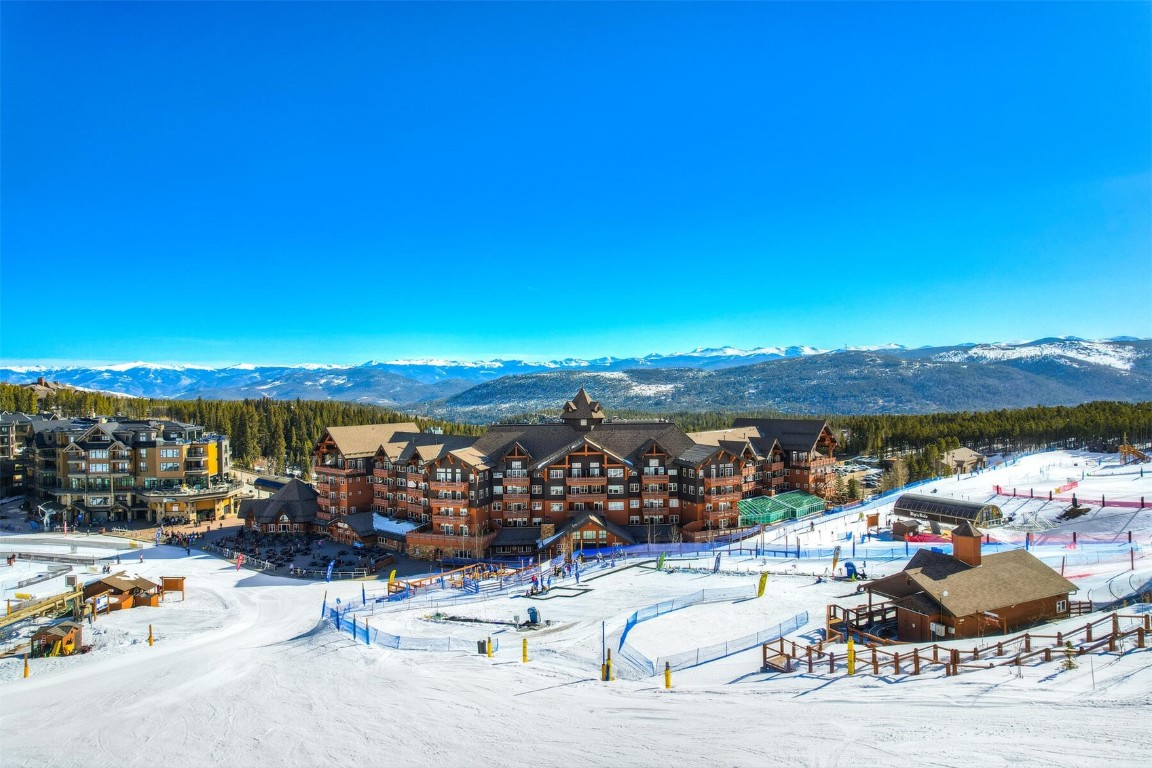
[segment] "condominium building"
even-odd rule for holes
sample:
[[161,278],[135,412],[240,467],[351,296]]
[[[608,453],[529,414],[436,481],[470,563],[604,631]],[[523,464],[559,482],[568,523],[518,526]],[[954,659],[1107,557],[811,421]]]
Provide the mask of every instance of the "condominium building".
[[221,519],[236,512],[235,500],[242,486],[230,480],[230,452],[228,438],[195,425],[163,420],[70,419],[34,422],[26,451],[31,502],[43,513],[48,513],[54,524],[62,518],[71,524],[101,524],[135,520],[157,523],[171,517],[197,522]]
[[382,445],[398,442],[397,435],[419,435],[419,427],[413,422],[334,427],[327,428],[314,448],[312,467],[315,485],[318,492],[318,519],[326,523],[339,516],[371,510],[373,503],[371,480],[375,454]]
[[51,420],[48,416],[4,412],[0,414],[0,499],[24,493],[27,477],[26,445],[34,423]]
[[[370,507],[381,516],[411,521],[419,527],[406,536],[411,554],[430,559],[535,553],[544,547],[570,546],[574,538],[583,546],[707,537],[739,527],[739,499],[805,486],[815,489],[819,468],[832,465],[835,442],[823,420],[764,420],[745,427],[689,435],[671,422],[660,420],[614,420],[582,389],[564,405],[560,419],[544,423],[492,425],[480,439],[419,433],[412,424],[330,428],[317,444],[314,467],[322,501],[327,495],[329,511],[323,522]],[[793,433],[813,437],[800,451]]]

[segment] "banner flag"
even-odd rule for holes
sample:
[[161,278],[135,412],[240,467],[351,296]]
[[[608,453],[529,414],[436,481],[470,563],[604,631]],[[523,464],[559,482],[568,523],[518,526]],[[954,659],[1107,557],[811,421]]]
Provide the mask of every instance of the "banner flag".
[[658,558],[657,565],[657,570],[662,570],[664,565],[665,557],[665,553],[661,552]]
[[331,578],[336,562],[335,560],[331,560],[327,568],[326,578],[326,582],[330,582]]
[[717,552],[715,559],[713,572],[714,574],[718,572],[720,567],[721,559],[721,553]]
[[757,597],[762,597],[764,593],[769,573],[765,572],[761,574],[759,582]]
[[839,561],[841,551],[841,547],[837,545],[834,550],[833,554],[832,569],[832,575],[835,576],[836,569]]

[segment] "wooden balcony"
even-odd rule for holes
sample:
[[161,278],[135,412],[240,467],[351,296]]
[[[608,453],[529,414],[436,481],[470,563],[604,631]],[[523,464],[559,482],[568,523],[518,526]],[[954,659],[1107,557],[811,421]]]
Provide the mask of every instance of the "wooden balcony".
[[429,492],[436,492],[443,491],[467,494],[468,490],[468,483],[465,481],[439,481],[432,480],[427,483]]
[[704,476],[704,484],[705,488],[711,488],[726,485],[739,485],[742,481],[742,475],[735,475],[719,477]]
[[492,532],[477,535],[470,532],[467,536],[426,533],[408,533],[406,539],[409,549],[420,546],[425,547],[437,547],[453,551],[460,550],[478,551],[482,553],[487,549],[496,534]]
[[599,493],[567,493],[564,499],[569,502],[607,502],[607,493],[601,492]]
[[318,466],[313,466],[313,470],[314,476],[319,477],[323,475],[338,476],[363,475],[368,475],[367,471],[362,469],[339,468],[320,465]]
[[836,461],[833,457],[816,454],[812,454],[805,460],[799,460],[791,462],[790,466],[797,468],[811,468],[834,465]]
[[449,507],[453,509],[460,508],[468,509],[468,499],[429,499],[427,505],[427,509],[444,509]]
[[434,509],[431,514],[431,522],[437,531],[440,524],[449,524],[457,526],[462,525],[470,525],[472,518],[470,515],[448,514],[440,514]]
[[639,478],[642,483],[659,483],[666,484],[669,480],[669,476],[667,472],[655,473],[650,474],[646,471],[644,471]]
[[600,476],[590,477],[586,476],[580,477],[566,477],[565,480],[567,486],[578,485],[606,485],[608,480],[607,476]]

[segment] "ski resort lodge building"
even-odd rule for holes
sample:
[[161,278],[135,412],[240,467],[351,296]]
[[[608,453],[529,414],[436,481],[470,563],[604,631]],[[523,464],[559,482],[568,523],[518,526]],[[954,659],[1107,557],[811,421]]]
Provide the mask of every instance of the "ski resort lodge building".
[[965,520],[952,533],[953,555],[921,549],[910,560],[901,572],[868,583],[867,592],[890,598],[896,607],[897,633],[899,641],[912,642],[968,638],[1007,632],[1070,615],[1069,595],[1078,588],[1026,550],[1018,549],[982,556],[980,531]]
[[730,430],[688,434],[669,421],[612,420],[582,388],[563,408],[560,418],[547,423],[493,425],[479,438],[420,433],[414,423],[329,428],[315,447],[313,466],[320,495],[319,521],[325,523],[369,509],[386,518],[408,520],[419,527],[405,536],[408,552],[426,559],[534,554],[547,549],[598,547],[652,541],[693,540],[735,532],[740,526],[738,500],[792,489],[821,490],[818,478],[834,464],[835,439],[823,420],[751,420]]

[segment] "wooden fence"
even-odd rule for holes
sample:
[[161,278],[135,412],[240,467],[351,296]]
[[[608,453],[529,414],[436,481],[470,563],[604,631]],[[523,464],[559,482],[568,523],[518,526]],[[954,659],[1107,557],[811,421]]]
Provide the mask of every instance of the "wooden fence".
[[[966,650],[934,644],[930,646],[915,646],[902,651],[867,645],[856,650],[856,672],[879,674],[919,674],[927,668],[940,667],[950,676],[974,669],[985,669],[997,666],[1021,666],[1027,663],[1049,662],[1056,658],[1081,655],[1107,647],[1108,652],[1123,651],[1130,642],[1134,648],[1147,648],[1152,641],[1152,614],[1132,615],[1113,613],[1074,629],[1053,634],[1027,633]],[[763,671],[793,672],[805,670],[810,673],[826,668],[830,674],[847,673],[847,654],[822,650],[828,641],[806,646],[782,638],[762,645]]]

